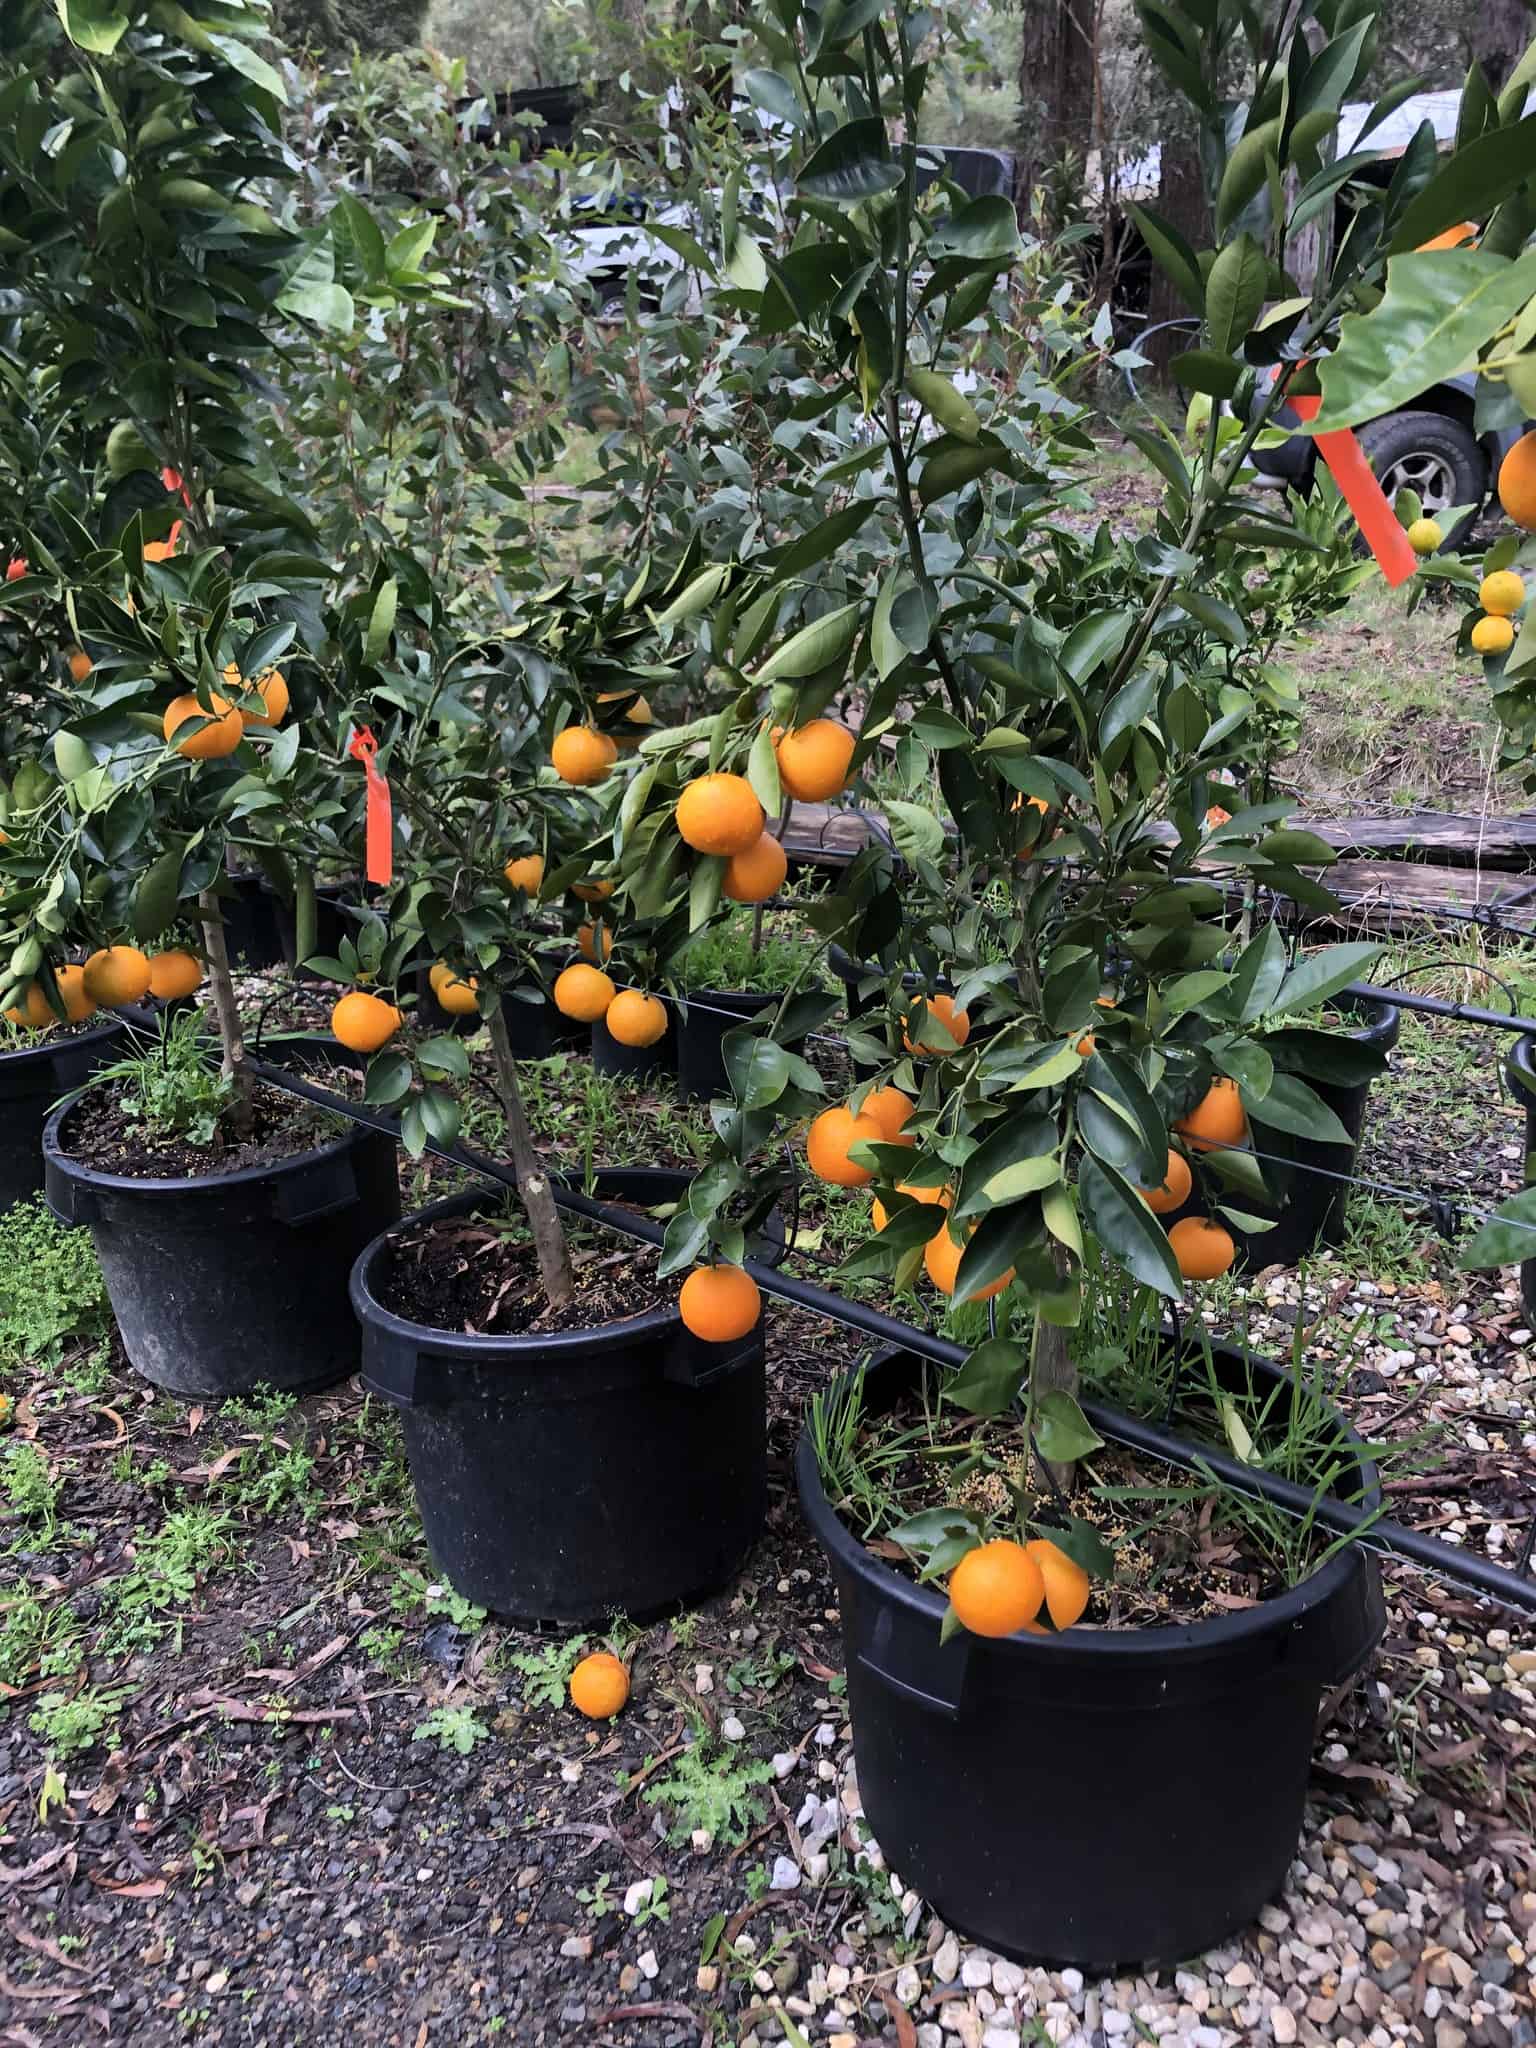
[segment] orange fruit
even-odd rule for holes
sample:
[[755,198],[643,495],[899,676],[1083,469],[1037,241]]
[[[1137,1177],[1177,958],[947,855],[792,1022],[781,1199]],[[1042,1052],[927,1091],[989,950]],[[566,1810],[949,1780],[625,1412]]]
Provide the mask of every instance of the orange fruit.
[[1479,586],[1478,600],[1485,612],[1493,616],[1509,617],[1518,612],[1524,603],[1526,593],[1524,579],[1512,570],[1500,570],[1485,576]]
[[1186,1217],[1172,1226],[1169,1232],[1169,1243],[1181,1273],[1186,1280],[1210,1280],[1227,1272],[1234,1261],[1236,1249],[1232,1235],[1221,1225],[1205,1217]]
[[434,995],[444,982],[452,978],[454,970],[442,961],[437,961],[429,968],[428,979],[429,985]]
[[537,894],[542,885],[546,862],[541,854],[532,853],[508,859],[503,871],[505,880],[510,888],[531,895]]
[[[922,1028],[926,1034],[929,1019],[937,1018],[953,1040],[954,1048],[936,1042],[932,1045],[916,1044],[903,1030],[903,1045],[907,1051],[923,1057],[940,1056],[952,1049],[957,1049],[966,1043],[970,1029],[969,1012],[955,1009],[953,997],[944,993],[935,993],[926,998],[927,1015]],[[917,1006],[913,1004],[907,1010],[908,1020],[913,1017]]]
[[774,896],[783,884],[787,874],[787,857],[779,841],[765,829],[756,842],[745,851],[729,857],[722,880],[722,894],[730,900],[743,903],[760,903]]
[[781,736],[774,744],[780,779],[784,791],[795,800],[810,802],[824,801],[841,793],[848,785],[850,767],[856,744],[855,737],[845,726],[826,718],[818,718]]
[[551,761],[560,778],[573,786],[588,786],[603,782],[617,757],[617,747],[611,739],[589,726],[574,725],[564,729],[556,736],[551,749]]
[[399,1009],[369,991],[355,989],[342,996],[333,1007],[330,1018],[331,1033],[344,1045],[355,1052],[370,1055],[379,1050],[399,1030],[402,1020]]
[[553,999],[561,1013],[578,1021],[591,1023],[604,1015],[616,996],[615,986],[608,976],[595,966],[577,964],[566,968],[556,979],[553,988]]
[[93,953],[85,962],[82,977],[82,988],[92,1002],[102,1007],[120,1007],[141,1001],[149,991],[151,983],[150,962],[143,952],[133,946],[112,946]]
[[1247,1123],[1237,1083],[1225,1077],[1217,1077],[1212,1083],[1206,1094],[1190,1112],[1175,1121],[1174,1128],[1186,1137],[1192,1149],[1199,1151],[1241,1144],[1247,1137]]
[[5,573],[5,581],[9,583],[19,580],[28,573],[28,563],[25,557],[13,557],[8,562]]
[[572,884],[572,892],[579,900],[591,904],[599,904],[612,896],[617,885],[613,880],[607,879],[590,878],[584,882]]
[[1188,1162],[1180,1152],[1169,1148],[1164,1181],[1155,1188],[1139,1190],[1148,1207],[1156,1214],[1172,1213],[1181,1207],[1190,1196],[1192,1185],[1192,1174]]
[[884,1142],[884,1131],[877,1119],[863,1112],[856,1115],[844,1104],[825,1109],[810,1124],[806,1137],[806,1154],[809,1167],[818,1177],[832,1184],[851,1187],[868,1185],[874,1178],[872,1171],[851,1161],[848,1155],[853,1144]]
[[628,1672],[620,1659],[608,1652],[598,1652],[582,1657],[572,1672],[569,1683],[570,1701],[582,1715],[595,1720],[609,1719],[618,1713],[627,1702],[630,1690]]
[[590,922],[584,922],[576,931],[578,949],[584,959],[593,964],[597,964],[599,946],[604,963],[611,957],[613,946],[613,933],[607,925],[596,927]]
[[1092,1055],[1096,1047],[1096,1037],[1094,1033],[1088,1031],[1078,1040],[1075,1048],[1080,1057],[1085,1059]]
[[626,724],[640,729],[633,732],[622,732],[613,736],[620,748],[636,747],[645,736],[645,731],[656,723],[654,714],[646,698],[627,691],[599,692],[596,702],[601,705],[631,699],[623,715]]
[[460,1017],[478,1014],[478,980],[474,977],[464,978],[442,961],[438,965],[446,970],[440,978],[431,984],[438,1004],[447,1013]]
[[1214,829],[1231,821],[1232,813],[1220,805],[1213,804],[1209,806],[1205,814],[1205,823],[1208,828]]
[[[945,1186],[921,1186],[901,1182],[897,1191],[925,1204],[939,1204],[947,1209],[953,1199],[951,1190]],[[883,1230],[888,1219],[888,1213],[879,1198],[872,1198],[871,1219],[875,1232]]]
[[758,1283],[740,1266],[728,1264],[696,1268],[684,1282],[679,1295],[679,1311],[687,1329],[702,1340],[714,1343],[732,1342],[748,1334],[757,1325],[762,1310]]
[[664,1035],[668,1027],[667,1006],[658,998],[634,988],[626,988],[616,994],[605,1015],[605,1023],[612,1037],[625,1046],[640,1048],[652,1046]]
[[914,1108],[913,1102],[900,1090],[889,1084],[868,1094],[862,1106],[860,1114],[873,1117],[880,1126],[886,1142],[914,1144],[916,1139],[904,1133],[904,1127]]
[[980,1545],[968,1552],[954,1569],[949,1582],[949,1599],[958,1620],[973,1634],[1000,1639],[1016,1633],[1035,1619],[1045,1599],[1045,1584],[1039,1563],[1024,1545],[1010,1539],[999,1539]]
[[1503,457],[1498,476],[1498,495],[1504,511],[1517,524],[1529,530],[1536,529],[1536,431],[1529,431]]
[[1034,1539],[1023,1547],[1037,1565],[1043,1581],[1045,1604],[1054,1627],[1059,1630],[1069,1628],[1080,1619],[1088,1604],[1092,1584],[1085,1570],[1049,1539]]
[[68,1021],[72,1023],[82,1022],[95,1012],[97,1004],[84,987],[84,966],[71,964],[56,970],[55,980],[66,1011]]
[[232,692],[259,693],[263,707],[260,712],[242,708],[239,712],[244,729],[276,727],[289,709],[290,695],[285,678],[276,668],[270,668],[254,679],[243,678],[236,664],[231,661],[223,670],[223,679]]
[[1510,619],[1504,616],[1488,616],[1478,620],[1471,630],[1470,641],[1473,650],[1485,656],[1492,657],[1504,653],[1514,643],[1515,631]]
[[83,683],[93,671],[93,664],[90,657],[79,646],[69,649],[67,658],[69,672],[73,681],[78,684]]
[[676,810],[677,829],[687,844],[702,853],[732,857],[752,849],[764,834],[765,820],[761,804],[744,776],[716,771],[694,779],[681,791]]
[[23,1001],[25,1007],[8,1009],[5,1013],[7,1021],[18,1027],[24,1026],[36,1030],[44,1030],[55,1024],[58,1020],[40,985],[33,981],[27,987]]
[[[928,1239],[924,1251],[924,1266],[930,1280],[943,1293],[953,1295],[963,1247],[950,1235],[950,1226]],[[1013,1268],[985,1287],[971,1292],[962,1300],[973,1302],[987,1300],[1001,1293],[1014,1277]]]
[[[219,759],[229,756],[239,744],[245,730],[239,711],[217,694],[212,695],[213,715],[203,709],[193,692],[177,696],[166,709],[163,721],[164,738],[184,757],[195,760]],[[180,741],[174,741],[174,735],[181,725],[193,719],[204,722],[199,729]]]
[[172,1000],[189,996],[200,986],[203,978],[203,965],[195,955],[183,949],[172,949],[151,956],[149,964],[150,973],[149,992],[162,1000]]
[[1480,231],[1479,224],[1472,221],[1464,221],[1417,245],[1417,252],[1425,252],[1455,248],[1475,239]]

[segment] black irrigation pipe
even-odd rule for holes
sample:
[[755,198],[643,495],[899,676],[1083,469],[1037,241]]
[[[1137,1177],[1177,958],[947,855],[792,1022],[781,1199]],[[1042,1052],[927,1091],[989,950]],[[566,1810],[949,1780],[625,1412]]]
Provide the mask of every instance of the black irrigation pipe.
[[[1162,1427],[1096,1401],[1083,1400],[1082,1410],[1099,1434],[1180,1469],[1206,1472],[1235,1491],[1267,1501],[1296,1518],[1310,1517],[1342,1536],[1369,1536],[1372,1547],[1477,1591],[1514,1611],[1536,1615],[1536,1583],[1506,1568],[1327,1496],[1317,1496],[1298,1483],[1249,1467],[1215,1448],[1193,1447]],[[887,1314],[750,1259],[745,1265],[764,1293],[853,1330],[880,1344],[901,1348],[947,1368],[960,1367],[969,1354],[963,1346],[916,1329]],[[267,1083],[363,1125],[399,1139],[399,1119],[350,1101],[263,1060],[250,1060],[250,1067]],[[659,1246],[665,1233],[655,1221],[597,1201],[552,1179],[557,1206],[619,1233]],[[428,1144],[429,1152],[513,1192],[517,1186],[514,1170],[470,1147]]]
[[1401,1008],[1462,1022],[1508,1031],[1519,1035],[1536,1034],[1536,1019],[1526,1018],[1365,982],[1351,982],[1338,992],[1344,997],[1377,999]]

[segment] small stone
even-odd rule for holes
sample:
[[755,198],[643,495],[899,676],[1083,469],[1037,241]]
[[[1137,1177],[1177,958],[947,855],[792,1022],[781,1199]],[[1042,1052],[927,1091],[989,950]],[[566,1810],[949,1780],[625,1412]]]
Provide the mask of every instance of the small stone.
[[1187,2037],[1192,2048],[1223,2048],[1223,2036],[1220,2028],[1213,2026],[1199,2026]]
[[801,1870],[793,1858],[780,1853],[775,1859],[770,1876],[770,1889],[776,1891],[791,1891],[799,1888],[802,1877]]
[[989,1986],[991,1979],[991,1961],[984,1952],[973,1951],[965,1957],[961,1970],[961,1981],[966,1988],[974,1990]]
[[627,1917],[636,1918],[651,1902],[654,1890],[654,1880],[648,1877],[633,1881],[624,1893],[623,1910]]
[[952,1934],[947,1934],[934,1956],[932,1965],[935,1981],[945,1985],[953,1983],[959,1973],[960,1961],[958,1942]]
[[659,1961],[654,1949],[648,1949],[638,1957],[638,1967],[641,1975],[647,1982],[654,1981],[659,1973]]
[[1299,1923],[1297,1931],[1302,1941],[1314,1949],[1327,1949],[1334,1937],[1335,1929],[1329,1921],[1319,1916],[1313,1916]]
[[594,1950],[594,1938],[590,1935],[574,1935],[567,1938],[561,1943],[560,1952],[562,1957],[577,1960],[589,1960]]
[[1373,1968],[1379,1972],[1387,1971],[1397,1960],[1397,1952],[1390,1942],[1379,1939],[1372,1942],[1369,1952],[1369,1957]]
[[1082,1971],[1069,1967],[1061,1970],[1058,1974],[1060,1984],[1074,2002],[1084,1992],[1085,1980]]
[[1010,2025],[999,2024],[986,2029],[982,2036],[981,2048],[1019,2048],[1019,2035],[1017,2029]]
[[897,1971],[893,1986],[895,1996],[903,2006],[910,2007],[916,2003],[922,1991],[922,1982],[917,1970],[912,1964],[906,1964]]
[[781,1781],[787,1778],[795,1769],[798,1759],[793,1752],[775,1753],[771,1760],[771,1768],[776,1779]]
[[560,1777],[562,1782],[568,1785],[574,1785],[580,1783],[583,1773],[583,1764],[579,1761],[571,1761],[560,1765]]
[[1274,2041],[1283,2048],[1292,2048],[1298,2037],[1298,2028],[1295,2014],[1284,2004],[1275,2006],[1270,2015],[1270,2027]]
[[700,1827],[691,1831],[690,1842],[695,1854],[707,1854],[713,1845],[713,1833],[707,1828]]
[[723,1739],[734,1743],[744,1741],[746,1734],[746,1727],[736,1715],[728,1715],[721,1721],[721,1734]]
[[1246,1961],[1240,1961],[1225,1973],[1224,1981],[1227,1986],[1236,1989],[1246,1989],[1252,1987],[1256,1980],[1251,1966]]
[[713,1666],[706,1664],[698,1664],[695,1670],[695,1692],[701,1695],[713,1692]]
[[220,1993],[227,1987],[229,1980],[229,1972],[223,1969],[214,1971],[208,1975],[204,1982],[203,1989],[211,1995],[216,1995]]
[[992,1988],[1001,1997],[1016,1997],[1023,1989],[1027,1981],[1026,1972],[1016,1963],[999,1958],[992,1966],[991,1978]]
[[718,1967],[713,1965],[699,1965],[696,1971],[696,1987],[701,1993],[712,1994],[718,1986],[720,1973]]

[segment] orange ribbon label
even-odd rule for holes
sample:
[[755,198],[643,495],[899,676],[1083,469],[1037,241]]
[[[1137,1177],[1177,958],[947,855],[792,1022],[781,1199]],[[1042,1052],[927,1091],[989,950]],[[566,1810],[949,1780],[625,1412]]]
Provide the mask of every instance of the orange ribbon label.
[[370,728],[354,729],[348,748],[349,755],[363,763],[366,780],[365,876],[369,883],[387,887],[393,879],[392,848],[392,804],[387,780],[377,765],[378,743]]

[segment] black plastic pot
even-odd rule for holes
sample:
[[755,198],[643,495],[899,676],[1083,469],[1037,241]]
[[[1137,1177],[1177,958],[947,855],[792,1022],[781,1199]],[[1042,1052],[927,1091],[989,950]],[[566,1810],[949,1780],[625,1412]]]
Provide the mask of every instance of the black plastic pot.
[[[536,1001],[527,1001],[520,995],[509,991],[502,1002],[502,1013],[515,1057],[539,1060],[589,1043],[589,1026],[562,1016],[548,995],[535,988]],[[482,1027],[479,1015],[455,1016],[440,1005],[431,989],[429,963],[422,963],[415,972],[416,1018],[424,1030],[467,1036]]]
[[42,1140],[54,1104],[85,1085],[95,1070],[116,1056],[126,1027],[114,1017],[76,1035],[0,1054],[0,1211],[43,1190],[45,1183]]
[[676,1072],[678,1015],[675,1005],[668,1003],[668,1028],[654,1045],[643,1047],[634,1047],[623,1044],[611,1035],[604,1019],[598,1018],[590,1027],[591,1054],[596,1071],[607,1076],[621,1076],[639,1080]]
[[283,957],[276,912],[277,899],[262,876],[255,873],[229,877],[229,894],[220,894],[226,946],[232,965],[252,970],[279,964]]
[[[1525,1178],[1527,1185],[1536,1184],[1536,1060],[1533,1056],[1533,1040],[1529,1037],[1518,1037],[1505,1058],[1505,1077],[1517,1101],[1523,1108],[1526,1121],[1525,1146]],[[1527,1318],[1536,1317],[1536,1254],[1520,1263],[1521,1294]]]
[[680,1101],[710,1100],[730,1094],[720,1043],[726,1033],[780,1002],[780,994],[743,991],[700,990],[691,992],[671,1005],[678,1095]]
[[[808,1432],[796,1453],[800,1501],[838,1582],[858,1783],[867,1817],[888,1864],[960,1933],[1008,1955],[1107,1974],[1119,1964],[1172,1963],[1205,1950],[1248,1923],[1283,1884],[1297,1844],[1320,1700],[1359,1669],[1384,1630],[1384,1609],[1376,1560],[1359,1545],[1343,1547],[1306,1582],[1252,1609],[1193,1625],[1120,1631],[1079,1627],[1057,1635],[984,1639],[962,1632],[940,1644],[945,1599],[868,1553],[827,1502]],[[922,1365],[908,1353],[879,1356],[866,1374],[867,1404],[879,1410],[916,1384]],[[1374,1473],[1360,1453],[1369,1504],[1379,1503]],[[1243,1367],[1230,1353],[1221,1362],[1239,1386]]]
[[[766,1503],[766,1408],[763,1326],[735,1344],[709,1345],[690,1335],[674,1308],[649,1312],[600,1329],[542,1336],[467,1336],[406,1321],[383,1308],[373,1288],[390,1239],[383,1237],[360,1255],[352,1275],[352,1302],[364,1329],[364,1386],[400,1407],[407,1452],[427,1540],[438,1568],[460,1594],[508,1618],[573,1626],[601,1622],[617,1611],[647,1618],[695,1601],[731,1579],[759,1533]],[[602,1170],[595,1178],[598,1197],[655,1205],[679,1197],[689,1176],[661,1169]],[[497,1194],[472,1193],[444,1200],[408,1219],[405,1227],[500,1206]]]
[[[361,1249],[400,1215],[395,1140],[359,1125],[308,1152],[267,1165],[181,1179],[128,1177],[98,1171],[68,1155],[62,1126],[87,1094],[73,1096],[49,1118],[43,1137],[48,1202],[62,1221],[89,1225],[128,1359],[153,1384],[179,1396],[221,1401],[263,1386],[298,1394],[333,1383],[358,1369],[360,1344],[348,1297],[349,1270]],[[263,1053],[275,1063],[320,1070],[354,1062],[330,1040],[274,1040]]]
[[[1276,1220],[1268,1231],[1250,1234],[1234,1229],[1240,1266],[1255,1269],[1274,1264],[1293,1265],[1322,1246],[1338,1245],[1343,1239],[1349,1188],[1371,1085],[1369,1080],[1349,1085],[1319,1079],[1311,1084],[1352,1135],[1350,1145],[1328,1144],[1283,1132],[1255,1117],[1250,1119],[1254,1148],[1263,1155],[1265,1182],[1283,1196],[1283,1204],[1270,1211],[1246,1197],[1234,1197],[1236,1205],[1256,1214],[1274,1213]],[[1347,1035],[1386,1054],[1398,1041],[1402,1016],[1395,1006],[1373,998],[1350,1006],[1363,1014],[1364,1021]]]
[[[342,905],[356,897],[360,884],[324,884],[317,886],[314,955],[336,957],[341,940],[357,928],[346,915]],[[291,971],[298,970],[296,911],[293,898],[282,896],[264,878],[260,885],[268,902],[278,943],[280,961]],[[303,979],[320,979],[307,971],[303,970]]]

